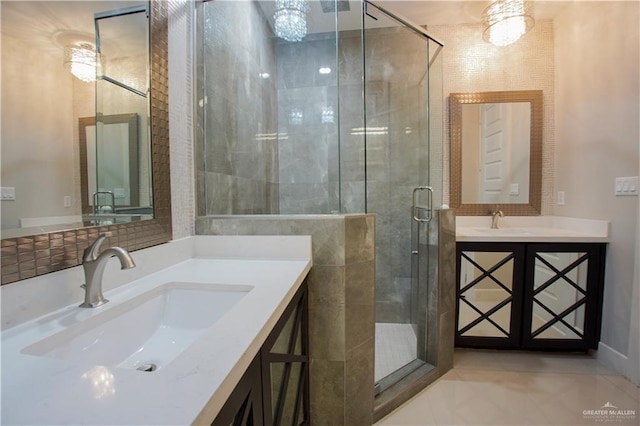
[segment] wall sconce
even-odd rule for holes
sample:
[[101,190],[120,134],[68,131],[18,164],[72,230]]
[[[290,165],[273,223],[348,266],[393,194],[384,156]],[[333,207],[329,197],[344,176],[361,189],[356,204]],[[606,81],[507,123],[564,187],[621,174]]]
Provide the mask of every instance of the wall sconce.
[[78,43],[74,45],[64,47],[64,66],[68,66],[73,75],[82,81],[87,82],[92,82],[96,80],[96,75],[99,69],[100,65],[97,59],[95,48],[91,43]]
[[513,43],[530,30],[534,26],[533,7],[531,2],[523,0],[498,0],[485,9],[482,14],[483,39],[497,46],[505,46]]
[[307,28],[306,15],[309,10],[309,6],[306,0],[276,0],[276,11],[274,14],[274,27],[276,36],[290,42],[295,42],[300,41],[307,35]]

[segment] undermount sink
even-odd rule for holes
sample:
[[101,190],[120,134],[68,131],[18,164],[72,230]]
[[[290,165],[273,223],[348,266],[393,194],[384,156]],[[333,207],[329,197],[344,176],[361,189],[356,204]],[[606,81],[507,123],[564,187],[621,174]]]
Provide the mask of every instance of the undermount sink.
[[500,228],[496,229],[492,228],[471,228],[476,232],[492,235],[532,235],[536,234],[530,229],[522,228]]
[[251,290],[251,286],[193,283],[181,282],[170,282],[157,287],[108,310],[71,326],[65,330],[26,347],[21,351],[26,354],[122,368],[150,371],[163,368],[184,351]]

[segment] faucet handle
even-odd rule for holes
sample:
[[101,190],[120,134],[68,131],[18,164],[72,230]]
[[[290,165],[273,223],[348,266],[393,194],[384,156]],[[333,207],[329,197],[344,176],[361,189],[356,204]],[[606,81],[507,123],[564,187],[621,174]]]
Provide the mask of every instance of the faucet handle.
[[100,249],[102,245],[107,237],[107,234],[104,233],[99,235],[99,237],[89,246],[84,250],[83,257],[83,262],[94,261],[97,259]]

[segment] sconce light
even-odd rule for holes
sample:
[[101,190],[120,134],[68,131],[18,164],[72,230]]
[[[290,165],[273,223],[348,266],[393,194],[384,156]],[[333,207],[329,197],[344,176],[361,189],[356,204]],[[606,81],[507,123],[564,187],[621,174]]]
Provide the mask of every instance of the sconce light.
[[513,43],[530,30],[534,26],[533,7],[531,2],[523,0],[498,0],[485,9],[482,14],[483,39],[497,46],[505,46]]
[[77,44],[64,47],[64,65],[69,67],[72,74],[82,81],[87,82],[92,82],[96,80],[96,75],[99,65],[95,48],[91,43],[78,43]]
[[300,41],[307,35],[307,28],[306,15],[309,10],[309,6],[306,0],[276,0],[276,11],[274,14],[274,25],[276,36],[290,42],[295,42]]

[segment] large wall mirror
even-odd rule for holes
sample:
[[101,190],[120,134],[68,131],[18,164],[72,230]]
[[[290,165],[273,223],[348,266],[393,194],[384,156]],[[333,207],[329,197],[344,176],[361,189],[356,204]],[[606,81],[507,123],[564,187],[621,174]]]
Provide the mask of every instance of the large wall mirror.
[[[168,43],[167,1],[112,1],[64,1],[1,2],[2,63],[2,285],[80,264],[83,250],[103,232],[109,235],[108,244],[136,250],[171,240],[167,63]],[[91,48],[99,53],[98,69],[87,64],[88,58],[74,51]]]
[[492,209],[498,208],[508,215],[539,215],[541,211],[542,151],[542,108],[543,98],[542,91],[504,91],[494,92],[450,93],[451,176],[451,207],[456,209],[457,215],[488,215]]

